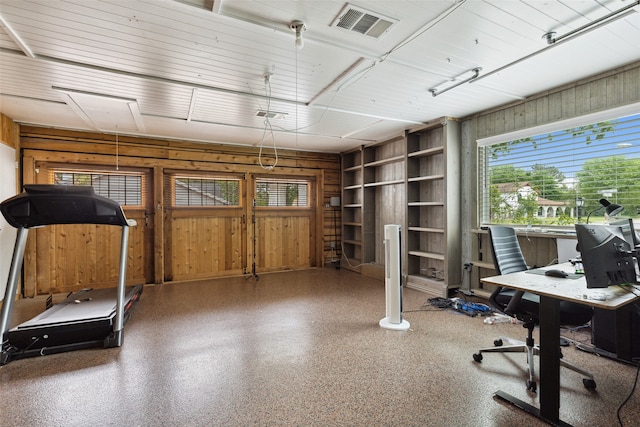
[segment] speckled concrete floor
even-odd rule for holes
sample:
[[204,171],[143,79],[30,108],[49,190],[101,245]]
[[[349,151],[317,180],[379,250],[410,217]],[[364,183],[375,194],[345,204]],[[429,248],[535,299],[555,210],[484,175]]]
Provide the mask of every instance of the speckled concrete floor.
[[[125,328],[125,342],[122,348],[86,350],[14,361],[0,368],[0,426],[145,426],[168,425],[197,426],[518,426],[546,425],[492,396],[499,388],[535,405],[539,398],[525,390],[526,366],[525,355],[486,355],[482,364],[474,363],[471,356],[478,348],[490,345],[498,334],[521,338],[526,332],[519,324],[484,325],[483,320],[425,306],[427,295],[405,288],[404,293],[405,318],[411,323],[411,330],[403,332],[381,329],[377,323],[384,315],[384,283],[348,271],[327,269],[261,275],[259,281],[235,278],[147,287]],[[598,386],[595,392],[583,388],[580,375],[562,370],[561,419],[576,426],[617,426],[616,410],[632,389],[636,368],[566,347],[565,357],[594,372]],[[640,418],[640,390],[621,410],[625,426],[638,425]],[[37,299],[18,301],[15,321],[37,314],[43,303]],[[573,339],[589,340],[585,333],[575,333]]]

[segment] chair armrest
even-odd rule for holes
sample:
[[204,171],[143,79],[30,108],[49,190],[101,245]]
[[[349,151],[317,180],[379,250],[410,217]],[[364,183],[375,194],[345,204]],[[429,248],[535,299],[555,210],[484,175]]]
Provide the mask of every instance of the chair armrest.
[[514,316],[518,311],[518,307],[523,296],[524,295],[524,291],[516,291],[514,295],[513,295],[504,311],[507,315]]

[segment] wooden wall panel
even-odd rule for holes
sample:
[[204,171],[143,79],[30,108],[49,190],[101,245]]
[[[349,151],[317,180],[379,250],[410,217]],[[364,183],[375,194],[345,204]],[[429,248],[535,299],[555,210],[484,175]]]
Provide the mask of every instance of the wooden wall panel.
[[0,143],[3,143],[17,150],[20,148],[20,126],[14,122],[8,117],[3,114],[0,114]]
[[242,247],[241,234],[242,220],[237,217],[220,217],[202,216],[200,217],[174,217],[171,221],[170,244],[173,249],[172,253],[170,270],[172,274],[171,280],[180,280],[242,274],[242,253],[237,250],[230,251],[226,248],[238,248]]
[[312,258],[311,237],[308,232],[311,222],[311,217],[307,215],[299,216],[274,216],[258,217],[256,221],[257,246],[256,251],[257,258],[256,263],[259,271],[274,271],[280,269],[298,269],[312,267]]
[[[29,239],[36,238],[36,256],[37,262],[36,279],[37,288],[27,296],[34,296],[34,294],[65,293],[87,287],[113,287],[117,286],[122,229],[118,227],[101,225],[54,225],[32,230]],[[144,270],[142,253],[143,247],[142,230],[130,226],[129,233],[127,268],[127,284],[144,283]]]
[[[613,71],[551,90],[525,100],[476,115],[471,119],[476,120],[477,138],[484,138],[512,131],[519,130],[580,116],[633,103],[640,102],[640,62]],[[516,119],[513,126],[507,123],[506,119],[512,117],[516,118],[524,116],[524,120]]]

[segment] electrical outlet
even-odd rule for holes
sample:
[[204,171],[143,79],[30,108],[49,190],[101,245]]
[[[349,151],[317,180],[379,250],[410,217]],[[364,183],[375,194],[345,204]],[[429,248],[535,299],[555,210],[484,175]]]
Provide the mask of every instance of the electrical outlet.
[[335,249],[336,245],[336,242],[335,241],[331,241],[330,243],[330,247],[331,249]]

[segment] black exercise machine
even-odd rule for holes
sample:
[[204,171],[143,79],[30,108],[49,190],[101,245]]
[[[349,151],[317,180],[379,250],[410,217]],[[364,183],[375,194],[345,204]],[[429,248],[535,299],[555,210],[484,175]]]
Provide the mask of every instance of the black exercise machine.
[[[126,266],[128,245],[129,227],[136,224],[134,220],[127,220],[121,207],[117,202],[95,194],[92,186],[48,185],[24,185],[24,192],[0,203],[0,210],[9,224],[18,230],[0,318],[0,365],[7,364],[10,360],[93,347],[120,347],[123,342],[123,328],[132,305],[139,300],[143,289],[142,285],[126,287]],[[36,317],[9,330],[10,323],[29,229],[54,224],[97,224],[118,226],[122,227],[118,280],[117,288],[105,289],[85,289],[70,295],[63,301],[52,306]]]

